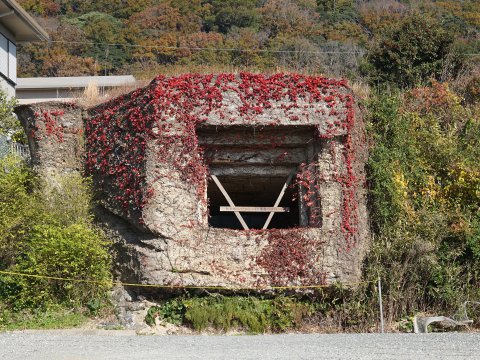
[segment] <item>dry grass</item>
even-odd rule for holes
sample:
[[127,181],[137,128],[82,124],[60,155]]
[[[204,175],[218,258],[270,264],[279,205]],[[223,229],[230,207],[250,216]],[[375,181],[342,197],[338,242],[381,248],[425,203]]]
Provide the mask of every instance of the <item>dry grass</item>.
[[[155,77],[159,75],[172,76],[177,76],[188,73],[208,74],[229,73],[237,74],[241,72],[260,73],[268,75],[279,73],[295,73],[294,70],[278,66],[274,68],[263,69],[256,67],[242,67],[227,65],[212,65],[208,66],[202,65],[158,65],[157,67],[149,66],[142,69],[136,69],[132,72],[138,80],[135,84],[106,89],[99,88],[95,82],[91,82],[83,92],[76,92],[72,94],[75,102],[84,107],[93,107],[109,100],[130,92],[137,88],[145,86]],[[354,93],[359,99],[364,100],[368,98],[370,94],[370,88],[367,84],[360,82],[354,82],[350,85]],[[324,76],[328,76],[320,72],[309,72],[305,75]]]
[[89,108],[100,104],[109,100],[130,92],[140,87],[146,86],[149,81],[145,80],[138,80],[135,84],[131,84],[105,89],[100,89],[95,81],[90,82],[83,92],[77,92],[73,94],[74,102],[78,104],[83,107]]
[[85,102],[92,102],[99,98],[100,92],[96,81],[90,81],[88,85],[85,89],[83,94],[83,98]]
[[370,96],[371,92],[371,88],[370,87],[367,83],[356,81],[355,81],[350,84],[350,88],[351,88],[356,98],[362,101],[368,100]]

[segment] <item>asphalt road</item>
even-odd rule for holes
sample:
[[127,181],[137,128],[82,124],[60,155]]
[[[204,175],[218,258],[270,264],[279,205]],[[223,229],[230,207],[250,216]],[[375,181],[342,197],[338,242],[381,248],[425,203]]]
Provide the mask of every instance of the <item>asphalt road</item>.
[[272,359],[401,359],[480,359],[480,334],[452,333],[434,334],[305,334],[238,336],[137,336],[126,333],[117,332],[114,336],[77,334],[57,332],[41,332],[37,333],[0,333],[0,359],[46,359],[50,360],[63,359],[75,360],[80,359],[255,359],[267,360]]

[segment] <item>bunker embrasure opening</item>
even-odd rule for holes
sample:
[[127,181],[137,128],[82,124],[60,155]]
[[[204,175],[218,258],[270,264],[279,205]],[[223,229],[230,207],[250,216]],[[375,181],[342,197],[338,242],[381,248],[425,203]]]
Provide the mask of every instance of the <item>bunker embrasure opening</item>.
[[303,226],[319,225],[309,220],[310,210],[305,203],[319,203],[319,197],[314,189],[306,199],[305,190],[298,183],[298,175],[302,173],[302,164],[310,163],[316,155],[314,147],[318,145],[314,137],[314,130],[310,126],[288,127],[264,127],[260,128],[233,126],[229,127],[204,127],[196,130],[210,174],[207,180],[208,221],[210,227],[236,229],[285,229]]
[[[275,209],[274,213],[266,228],[289,228],[298,227],[299,223],[299,215],[298,196],[295,194],[296,190],[296,185],[290,185],[286,187],[284,194],[278,206],[273,209],[278,197],[284,186],[286,178],[282,177],[246,177],[222,176],[218,178],[232,202],[239,211],[242,217],[249,229],[262,229],[267,221],[270,213]],[[243,229],[242,225],[222,192],[214,181],[210,180],[208,183],[207,195],[209,202],[209,225],[218,228]]]

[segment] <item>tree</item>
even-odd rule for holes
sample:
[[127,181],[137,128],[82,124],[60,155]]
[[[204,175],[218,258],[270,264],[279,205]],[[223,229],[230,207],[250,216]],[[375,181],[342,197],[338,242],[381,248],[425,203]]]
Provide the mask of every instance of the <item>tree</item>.
[[128,51],[125,51],[125,46],[110,46],[106,44],[121,44],[126,43],[123,34],[123,23],[118,19],[108,14],[100,12],[90,12],[77,18],[69,20],[68,23],[84,31],[87,41],[95,43],[87,46],[83,55],[85,57],[90,57],[102,62],[102,69],[109,70],[119,68],[127,61]]
[[16,99],[8,97],[7,93],[0,87],[0,134],[6,135],[10,136],[13,140],[17,141],[21,141],[25,140],[24,132],[19,122],[18,118],[14,115],[13,110],[17,104]]
[[61,10],[61,7],[58,1],[52,0],[22,0],[18,2],[28,11],[30,11],[40,15],[54,16],[59,14]]
[[268,0],[260,10],[262,17],[262,28],[269,31],[271,37],[274,37],[280,34],[298,37],[299,36],[309,37],[316,34],[318,32],[316,20],[318,16],[315,12],[314,6],[300,6],[297,1],[289,0]]
[[81,76],[96,75],[101,70],[99,64],[92,58],[69,55],[67,49],[60,47],[55,47],[48,50],[42,60],[41,73],[49,77],[74,76]]
[[227,34],[232,27],[244,28],[247,27],[257,27],[259,19],[259,14],[256,7],[258,0],[211,0],[207,2],[211,4],[212,14],[205,17],[205,26],[208,31],[218,31],[222,33]]
[[227,36],[225,43],[227,48],[235,48],[236,50],[231,52],[231,63],[236,66],[251,68],[251,67],[258,68],[265,68],[265,65],[271,65],[271,61],[269,64],[269,58],[270,54],[257,51],[250,51],[253,50],[259,50],[265,47],[268,37],[266,33],[258,32],[251,28],[233,28],[231,32]]
[[181,15],[180,11],[167,3],[163,3],[157,6],[148,8],[131,16],[128,20],[128,40],[141,46],[133,49],[133,59],[136,61],[147,62],[158,62],[164,64],[175,63],[178,59],[177,52],[173,48],[177,46],[178,42],[178,36],[183,32],[185,26],[189,27],[187,24],[187,19]]
[[107,13],[116,17],[126,17],[126,15],[133,12],[142,10],[153,3],[153,0],[98,0],[90,2],[91,1],[75,0],[67,0],[65,3],[65,9],[67,13],[74,14],[86,14],[92,12],[102,12]]
[[431,78],[439,79],[446,59],[453,41],[453,36],[445,31],[435,20],[418,15],[409,16],[397,26],[386,30],[383,34],[379,36],[369,50],[367,56],[367,60],[370,66],[367,70],[373,81],[395,83],[402,87],[410,87],[418,83],[424,82]]

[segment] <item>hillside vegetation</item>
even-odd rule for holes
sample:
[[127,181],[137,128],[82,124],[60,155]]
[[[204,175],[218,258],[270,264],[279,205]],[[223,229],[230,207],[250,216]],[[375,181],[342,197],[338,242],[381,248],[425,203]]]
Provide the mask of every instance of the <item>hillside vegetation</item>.
[[[20,76],[62,76],[104,74],[131,74],[149,78],[158,73],[181,67],[195,70],[235,68],[247,68],[270,72],[282,69],[303,72],[324,73],[331,76],[344,75],[353,78],[365,73],[374,80],[393,79],[402,82],[410,82],[419,79],[418,70],[410,72],[405,80],[397,78],[407,67],[428,62],[421,70],[431,72],[438,78],[445,79],[457,73],[472,57],[465,54],[480,53],[480,2],[473,0],[461,1],[325,0],[98,0],[93,2],[73,0],[21,0],[20,2],[50,32],[53,43],[29,44],[20,49]],[[388,75],[379,74],[374,68],[387,71]],[[374,60],[365,63],[365,54]],[[376,59],[383,52],[387,59]],[[397,45],[404,45],[399,55]]]
[[[250,327],[250,331],[283,331],[290,327],[301,328],[302,321],[335,329],[373,330],[378,322],[376,281],[379,276],[383,282],[385,315],[392,328],[403,318],[404,330],[412,324],[407,319],[419,312],[454,316],[466,301],[480,301],[480,1],[244,0],[99,0],[92,2],[73,0],[21,0],[21,4],[48,30],[54,42],[23,45],[19,51],[21,76],[54,76],[131,74],[147,79],[158,73],[235,71],[245,69],[264,72],[293,71],[349,78],[365,117],[370,150],[367,181],[373,239],[372,248],[364,264],[364,283],[353,290],[338,288],[312,294],[309,299],[295,297],[265,298],[231,298],[211,294],[204,298],[187,294],[150,309],[148,320],[153,323],[156,316],[175,323],[185,323],[199,329],[208,328]],[[106,286],[74,286],[68,283],[10,276],[0,277],[0,328],[12,321],[12,314],[27,310],[33,312],[53,306],[88,308],[106,302],[110,260],[100,233],[95,229],[88,205],[90,200],[88,187],[76,178],[78,189],[67,203],[60,201],[65,195],[55,194],[49,202],[38,192],[34,176],[24,167],[7,159],[0,164],[0,191],[2,198],[0,213],[0,270],[5,270],[98,280]],[[480,325],[480,307],[468,306],[460,316],[473,318],[476,326]],[[8,131],[8,116],[3,116],[1,130]],[[230,309],[227,322],[217,309]],[[82,209],[80,214],[67,218],[70,209]]]

